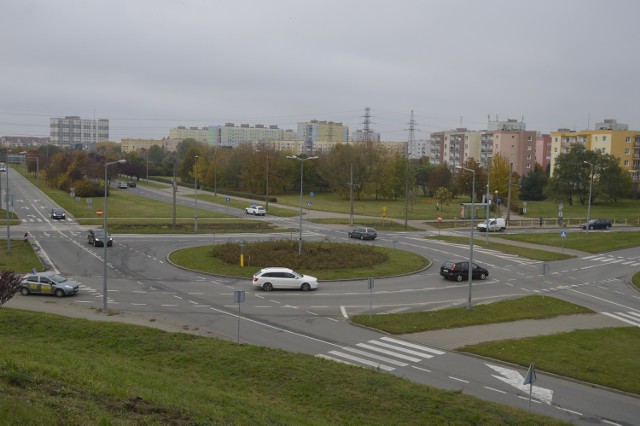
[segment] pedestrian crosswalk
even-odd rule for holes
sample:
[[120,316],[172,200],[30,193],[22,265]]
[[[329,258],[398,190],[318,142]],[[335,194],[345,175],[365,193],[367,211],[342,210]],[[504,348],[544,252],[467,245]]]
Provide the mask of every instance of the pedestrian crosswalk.
[[618,263],[622,265],[631,266],[640,266],[640,258],[632,258],[618,257],[610,255],[594,255],[588,256],[582,259],[598,262],[614,264]]
[[607,312],[603,312],[603,314],[621,321],[636,327],[640,327],[640,312],[636,311],[629,311],[627,312],[617,312],[611,313]]
[[378,369],[384,371],[392,371],[399,367],[403,367],[413,363],[417,363],[423,360],[433,358],[434,356],[446,354],[444,351],[439,350],[394,338],[385,336],[380,338],[357,344],[352,347],[345,346],[337,350],[332,350],[326,353],[315,355],[318,357],[352,365],[356,365]]

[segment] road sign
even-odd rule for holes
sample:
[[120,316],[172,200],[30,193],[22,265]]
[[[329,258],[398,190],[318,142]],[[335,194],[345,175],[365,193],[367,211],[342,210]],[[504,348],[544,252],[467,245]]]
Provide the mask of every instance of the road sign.
[[536,378],[535,365],[532,363],[529,368],[523,383],[523,385],[532,384],[536,381],[537,377]]
[[567,235],[566,231],[562,231],[560,235],[562,239],[563,238],[566,238],[567,236]]
[[443,221],[443,217],[441,216],[437,216],[437,218],[438,222],[442,223],[441,222]]
[[228,197],[226,197],[225,201],[228,202],[230,202],[232,200]]
[[310,207],[312,204],[312,202],[310,201],[307,202],[307,207]]
[[97,215],[99,216],[103,216],[104,213],[102,209],[98,209],[96,212]]
[[241,303],[245,301],[245,291],[243,290],[237,290],[235,291],[234,292],[234,303]]

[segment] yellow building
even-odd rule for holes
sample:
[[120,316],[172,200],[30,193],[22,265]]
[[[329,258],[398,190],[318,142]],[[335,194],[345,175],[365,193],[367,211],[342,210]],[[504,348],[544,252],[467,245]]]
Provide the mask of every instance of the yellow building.
[[574,145],[583,145],[587,150],[596,151],[614,156],[620,159],[620,166],[630,172],[634,182],[640,182],[640,130],[628,130],[626,125],[616,123],[616,120],[607,119],[602,123],[596,123],[596,130],[573,131],[566,129],[560,129],[556,132],[551,132],[551,176],[553,173],[557,158],[561,154],[568,153]]
[[153,146],[158,146],[163,149],[167,151],[175,151],[180,140],[166,139],[157,140],[153,139],[139,139],[125,138],[121,140],[121,151],[125,153],[141,150],[149,150]]

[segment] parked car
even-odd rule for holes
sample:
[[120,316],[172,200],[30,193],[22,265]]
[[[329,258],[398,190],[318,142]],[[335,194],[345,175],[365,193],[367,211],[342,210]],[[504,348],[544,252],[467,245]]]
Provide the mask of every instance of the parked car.
[[60,297],[76,294],[79,290],[79,284],[75,281],[68,279],[63,276],[53,272],[42,272],[40,273],[30,274],[22,279],[20,293],[25,296],[32,294],[50,294]]
[[247,214],[260,215],[262,216],[266,215],[266,209],[262,206],[257,205],[253,205],[246,208],[245,209],[245,213]]
[[374,228],[364,227],[357,227],[348,232],[348,236],[351,238],[358,238],[362,240],[374,240],[377,236],[377,232]]
[[119,182],[118,184],[118,188],[121,189],[127,189],[128,187],[126,182]]
[[136,182],[132,181],[128,181],[130,182],[127,182],[127,186],[130,187],[131,187],[135,188],[136,186]]
[[317,288],[318,282],[316,277],[300,274],[291,269],[282,267],[270,267],[262,269],[254,274],[252,282],[253,286],[261,289],[265,291],[270,291],[274,289],[299,289],[303,291],[308,291]]
[[505,219],[501,218],[495,218],[493,219],[488,219],[478,224],[477,227],[478,231],[483,232],[503,232],[506,228],[506,223]]
[[63,220],[66,219],[66,215],[64,210],[60,208],[52,208],[51,211],[50,215],[51,219],[59,220]]
[[610,220],[606,219],[591,219],[588,223],[584,223],[580,225],[581,229],[586,230],[588,225],[588,230],[601,229],[609,229],[612,227],[612,223]]
[[[468,280],[468,269],[469,261],[446,261],[441,266],[440,271],[440,275],[446,279],[452,279],[460,282],[464,280]],[[489,274],[488,270],[473,263],[472,279],[476,279],[485,280]]]
[[107,248],[113,245],[113,239],[107,232],[106,237],[104,229],[90,229],[87,237],[88,243],[93,245],[95,247],[104,246],[104,241],[107,240]]

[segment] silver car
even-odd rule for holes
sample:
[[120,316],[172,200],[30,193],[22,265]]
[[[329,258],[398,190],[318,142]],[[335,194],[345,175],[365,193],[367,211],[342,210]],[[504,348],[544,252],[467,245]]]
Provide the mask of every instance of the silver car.
[[316,277],[300,274],[288,268],[278,267],[265,268],[255,273],[253,277],[252,283],[254,287],[260,288],[265,291],[270,291],[274,289],[299,289],[303,291],[308,291],[317,288],[318,282]]
[[61,297],[76,294],[79,290],[79,283],[75,281],[66,278],[54,272],[40,272],[42,273],[29,274],[23,278],[21,285],[20,293],[25,296],[32,294],[45,294],[54,295],[57,297]]

